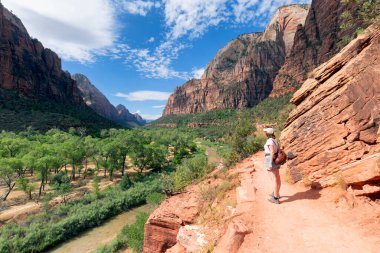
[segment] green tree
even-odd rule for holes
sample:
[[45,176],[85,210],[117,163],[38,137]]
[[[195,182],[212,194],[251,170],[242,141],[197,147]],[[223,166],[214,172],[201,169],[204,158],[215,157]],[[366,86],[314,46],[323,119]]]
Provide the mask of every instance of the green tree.
[[21,160],[20,159],[11,157],[12,158],[4,158],[0,159],[0,177],[5,183],[7,187],[7,191],[3,197],[2,198],[5,202],[7,198],[13,189],[16,184],[16,181],[19,177],[15,170],[17,170],[21,169],[23,165]]
[[27,194],[30,200],[32,200],[32,192],[35,188],[35,185],[32,183],[31,183],[29,179],[24,177],[20,177],[22,178],[18,178],[16,182],[17,187],[23,191]]
[[54,169],[60,166],[59,160],[55,155],[50,152],[52,148],[51,149],[50,145],[45,144],[41,146],[36,154],[38,157],[35,164],[37,170],[39,174],[39,177],[41,181],[39,189],[39,193],[38,196],[40,197],[47,183],[48,178],[50,173],[50,169]]
[[86,153],[85,152],[85,147],[84,140],[81,138],[77,136],[71,136],[68,140],[63,143],[64,146],[62,151],[64,156],[72,167],[72,180],[75,181],[76,179],[76,172],[77,166],[81,165],[84,159]]
[[19,136],[13,133],[8,133],[3,131],[0,136],[0,152],[1,156],[6,157],[16,157],[22,150],[24,148],[27,146],[27,141]]
[[246,157],[251,154],[252,150],[249,147],[249,142],[252,137],[255,130],[255,128],[252,123],[246,115],[242,114],[240,115],[239,121],[233,132],[231,137],[230,140],[233,152],[241,159]]
[[144,169],[160,170],[164,167],[166,163],[167,149],[166,147],[154,143],[147,145],[141,144],[137,146],[135,146],[132,155],[132,160],[134,165],[139,169],[139,173],[142,173]]
[[96,197],[97,198],[99,197],[100,193],[99,185],[100,181],[100,177],[97,174],[97,172],[93,178],[93,180],[92,185],[94,194]]

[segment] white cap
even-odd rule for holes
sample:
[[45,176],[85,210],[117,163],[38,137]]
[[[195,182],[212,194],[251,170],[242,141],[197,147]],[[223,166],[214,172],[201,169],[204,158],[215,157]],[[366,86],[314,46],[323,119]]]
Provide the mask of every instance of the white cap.
[[265,132],[269,134],[273,134],[274,133],[274,129],[272,128],[265,128],[264,131]]

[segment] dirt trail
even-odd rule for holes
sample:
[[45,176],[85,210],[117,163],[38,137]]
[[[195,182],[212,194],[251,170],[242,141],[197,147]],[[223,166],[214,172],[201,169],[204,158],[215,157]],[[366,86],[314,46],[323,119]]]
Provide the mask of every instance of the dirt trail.
[[[264,164],[263,153],[259,153],[239,166],[243,169],[252,170],[252,162],[256,171],[252,173],[254,185],[257,190],[253,210],[254,223],[252,228],[252,232],[246,236],[238,252],[244,253],[261,252],[290,252],[294,253],[301,252],[358,252],[373,253],[380,252],[380,233],[378,227],[380,215],[373,215],[373,212],[379,212],[378,204],[371,210],[366,210],[378,219],[373,220],[371,224],[359,224],[355,217],[355,212],[341,209],[337,207],[331,200],[327,201],[323,194],[317,190],[311,190],[299,185],[291,185],[287,183],[282,179],[283,184],[281,190],[282,199],[280,205],[273,204],[267,201],[271,188],[270,180],[264,168]],[[246,189],[248,192],[254,189]]]

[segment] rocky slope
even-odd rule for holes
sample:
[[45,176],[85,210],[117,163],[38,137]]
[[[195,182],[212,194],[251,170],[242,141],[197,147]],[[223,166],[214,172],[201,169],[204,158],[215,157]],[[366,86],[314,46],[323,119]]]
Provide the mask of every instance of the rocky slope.
[[80,91],[80,94],[83,98],[84,102],[96,112],[100,115],[106,118],[116,122],[124,126],[144,125],[145,121],[141,117],[140,115],[130,113],[123,105],[119,105],[115,108],[109,101],[90,81],[87,77],[81,74],[75,74],[71,76],[76,82]]
[[337,184],[346,185],[358,195],[379,196],[380,192],[380,96],[380,29],[375,27],[370,27],[361,35],[330,60],[313,71],[313,76],[309,78],[295,94],[291,101],[298,107],[291,112],[282,135],[282,143],[286,150],[294,153],[294,158],[288,162],[291,178],[296,181],[303,179],[323,187]]
[[214,58],[207,67],[201,79],[194,79],[177,88],[168,100],[163,115],[197,113],[217,109],[250,107],[257,104],[269,95],[272,90],[273,81],[284,62],[286,57],[290,52],[293,45],[293,38],[299,24],[303,24],[306,18],[309,6],[305,5],[290,5],[279,8],[272,20],[263,33],[244,34],[233,40],[218,52]]
[[80,96],[74,80],[72,80],[69,74],[61,70],[61,61],[57,55],[49,49],[44,48],[42,44],[36,39],[31,38],[20,20],[16,16],[10,13],[0,2],[0,88],[7,90],[11,90],[28,97],[33,98],[49,98],[60,102],[76,104],[81,104],[82,100]]
[[274,81],[272,96],[276,96],[288,92],[295,91],[307,78],[308,73],[316,67],[330,59],[342,49],[343,45],[340,40],[345,36],[353,34],[357,27],[361,24],[357,21],[349,30],[343,31],[339,28],[344,21],[340,18],[342,13],[354,9],[354,6],[343,5],[341,0],[313,0],[304,25],[299,25],[295,34],[294,40],[294,44],[284,63]]

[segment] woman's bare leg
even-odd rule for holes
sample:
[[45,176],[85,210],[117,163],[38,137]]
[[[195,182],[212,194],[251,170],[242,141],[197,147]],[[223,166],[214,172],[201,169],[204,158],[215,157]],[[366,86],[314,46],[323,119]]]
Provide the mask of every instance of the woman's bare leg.
[[280,196],[279,192],[281,187],[281,181],[280,174],[278,169],[276,169],[273,173],[275,184],[274,196],[278,198]]

